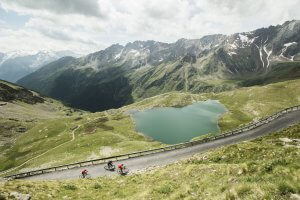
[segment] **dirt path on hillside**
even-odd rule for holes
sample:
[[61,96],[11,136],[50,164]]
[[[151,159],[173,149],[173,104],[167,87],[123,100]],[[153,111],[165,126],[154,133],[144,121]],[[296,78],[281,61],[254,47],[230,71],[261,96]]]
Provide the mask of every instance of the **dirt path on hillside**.
[[80,129],[80,125],[79,125],[71,132],[72,138],[72,139],[52,148],[44,152],[43,153],[36,156],[32,158],[31,158],[20,165],[14,168],[1,172],[0,175],[7,173],[8,173],[19,168],[23,166],[29,162],[42,156],[53,150],[58,148],[61,147],[61,146],[66,144],[75,140],[75,132],[79,127]]
[[[72,130],[71,135],[72,135],[72,139],[52,148],[43,153],[36,156],[32,158],[31,158],[20,165],[16,167],[9,169],[5,171],[0,172],[0,176],[6,174],[19,168],[23,166],[29,162],[42,156],[48,153],[53,150],[58,148],[66,144],[75,140],[75,131],[79,129],[82,126],[86,124],[91,123],[97,120],[99,118],[95,118],[90,121],[80,125],[76,125],[78,126],[76,128]],[[66,125],[67,127],[67,124]]]

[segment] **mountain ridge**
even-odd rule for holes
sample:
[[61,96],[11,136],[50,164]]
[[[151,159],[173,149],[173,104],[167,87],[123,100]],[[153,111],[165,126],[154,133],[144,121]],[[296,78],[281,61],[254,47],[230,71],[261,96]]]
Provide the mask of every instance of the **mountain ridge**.
[[[49,77],[40,70],[22,79],[18,83],[31,89],[39,91],[45,95],[65,101],[78,108],[96,111],[119,107],[139,100],[159,94],[172,91],[187,91],[197,93],[214,91],[218,92],[243,86],[244,80],[253,85],[261,82],[256,80],[257,76],[268,76],[272,74],[279,77],[277,81],[281,79],[281,73],[271,73],[274,65],[278,67],[278,63],[291,63],[291,70],[285,70],[284,66],[280,66],[284,72],[284,78],[288,77],[291,71],[299,72],[300,50],[300,21],[293,20],[286,22],[282,25],[272,26],[255,30],[250,32],[236,33],[228,36],[219,34],[205,36],[199,39],[180,39],[173,43],[164,43],[151,40],[130,42],[125,45],[115,44],[105,49],[74,60],[66,65],[57,65],[54,71],[55,77]],[[49,85],[47,90],[38,89],[39,85]],[[269,77],[269,81],[276,78]],[[38,76],[40,81],[35,81]]]

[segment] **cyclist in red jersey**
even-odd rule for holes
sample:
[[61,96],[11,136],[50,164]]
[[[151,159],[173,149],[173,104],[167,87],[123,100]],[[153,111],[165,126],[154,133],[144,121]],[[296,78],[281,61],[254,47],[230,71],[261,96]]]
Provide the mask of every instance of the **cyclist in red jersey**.
[[120,169],[121,173],[123,173],[123,169],[124,165],[123,164],[119,164],[118,167]]
[[88,173],[88,170],[86,169],[84,169],[81,173],[83,177],[84,179]]

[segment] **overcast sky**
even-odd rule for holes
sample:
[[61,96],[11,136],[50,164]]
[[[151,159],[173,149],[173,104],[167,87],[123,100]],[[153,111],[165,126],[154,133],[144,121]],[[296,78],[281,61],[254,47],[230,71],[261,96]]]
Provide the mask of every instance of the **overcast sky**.
[[225,34],[248,31],[263,27],[280,24],[287,20],[300,19],[300,0],[0,0],[0,52],[5,52],[15,50],[71,50],[78,53],[85,54],[103,49],[114,43],[124,44],[137,40],[155,40],[165,42],[173,42],[180,38],[199,38],[204,35],[220,33]]

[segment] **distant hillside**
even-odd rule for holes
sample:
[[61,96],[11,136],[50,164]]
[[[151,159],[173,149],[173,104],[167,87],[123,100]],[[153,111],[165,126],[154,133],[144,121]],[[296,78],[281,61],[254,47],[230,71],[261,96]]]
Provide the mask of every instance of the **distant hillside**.
[[[60,77],[61,72],[65,71],[67,66],[69,66],[72,62],[76,60],[74,57],[67,56],[69,57],[64,57],[57,60],[48,64],[37,70],[37,71],[26,76],[26,78],[19,80],[21,81],[16,82],[21,85],[26,85],[25,87],[38,91],[43,94],[45,94],[49,96],[48,91],[52,91],[53,86],[52,83],[54,83],[58,77]],[[26,83],[26,79],[31,81],[29,85],[25,84],[21,84],[24,80]]]
[[249,32],[227,35],[213,35],[205,36],[200,39],[181,39],[174,43],[165,43],[153,41],[138,41],[124,45],[113,45],[104,50],[67,62],[58,61],[44,67],[48,70],[42,69],[22,79],[18,83],[28,88],[39,91],[43,94],[65,101],[76,107],[93,111],[99,111],[111,108],[117,108],[144,98],[172,91],[177,91],[197,93],[208,92],[217,92],[234,89],[238,87],[269,83],[299,78],[300,64],[300,21],[289,21],[281,25],[268,27]]
[[40,97],[40,96],[28,90],[12,84],[7,82],[3,81],[0,80],[0,101],[7,102],[17,101],[21,101],[29,104],[42,103],[44,102],[44,99]]
[[70,51],[56,51],[58,52],[50,51],[28,52],[16,51],[12,51],[14,52],[2,53],[0,51],[0,79],[2,79],[11,82],[15,82],[21,78],[35,71],[46,64],[47,64],[60,58],[66,56],[78,56],[78,55]]

